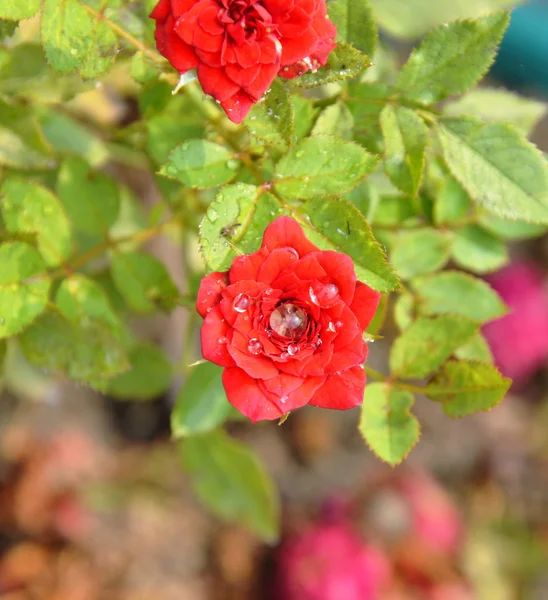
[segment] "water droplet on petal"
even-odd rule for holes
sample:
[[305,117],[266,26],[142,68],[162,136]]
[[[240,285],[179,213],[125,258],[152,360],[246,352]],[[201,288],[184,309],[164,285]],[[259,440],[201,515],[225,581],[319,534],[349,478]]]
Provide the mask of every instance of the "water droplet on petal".
[[282,360],[286,360],[290,357],[289,353],[284,351],[280,354],[280,358],[284,359]]
[[218,339],[218,343],[220,344],[224,344],[228,343],[228,339],[225,337],[219,337]]
[[257,338],[251,338],[249,341],[248,346],[248,350],[251,354],[256,355],[260,354],[261,353],[263,349],[261,344]]
[[296,355],[299,351],[300,349],[298,345],[294,344],[290,344],[287,348],[287,353],[291,356],[292,356]]
[[240,313],[246,312],[249,307],[251,303],[250,297],[245,294],[241,293],[235,297],[233,304],[234,310]]
[[335,327],[336,329],[340,329],[343,325],[343,322],[341,321],[336,321],[335,323]]
[[305,312],[297,306],[291,303],[281,305],[272,312],[269,322],[271,329],[280,336],[290,339],[296,339],[302,335],[306,327],[308,318]]
[[295,248],[288,246],[286,247],[280,248],[292,254],[298,259],[300,258],[299,254]]
[[309,289],[309,294],[311,301],[315,304],[319,306],[319,301],[317,296],[315,293],[313,288],[311,286]]
[[264,290],[264,295],[269,296],[267,295],[271,295],[273,293],[273,289],[272,288],[268,288]]
[[329,322],[328,327],[327,325],[327,330],[331,332],[335,332],[336,330],[335,324],[333,322]]
[[287,402],[288,398],[288,397],[289,396],[285,395],[281,397],[280,396],[280,401],[283,405],[284,404]]

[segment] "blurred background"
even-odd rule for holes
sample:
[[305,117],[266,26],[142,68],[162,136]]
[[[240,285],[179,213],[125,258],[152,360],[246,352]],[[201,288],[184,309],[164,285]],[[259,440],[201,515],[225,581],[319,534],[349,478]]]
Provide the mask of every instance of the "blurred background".
[[[262,458],[281,489],[283,508],[283,538],[279,545],[267,546],[243,528],[222,523],[207,513],[193,497],[170,436],[169,417],[173,396],[160,397],[151,402],[119,402],[35,371],[11,356],[7,385],[0,394],[0,599],[5,600],[324,600],[548,600],[548,238],[543,236],[510,245],[511,264],[488,278],[514,312],[485,330],[498,366],[516,381],[508,396],[496,410],[459,421],[448,420],[438,405],[417,399],[416,414],[423,427],[421,441],[401,467],[387,468],[366,448],[356,429],[357,414],[301,409],[282,425],[233,423],[229,433],[249,443]],[[516,91],[536,101],[538,121],[531,137],[541,150],[548,153],[548,1],[527,2],[518,8],[486,85]],[[406,56],[409,44],[458,8],[459,2],[379,1],[373,2],[386,31],[385,50]],[[107,123],[130,120],[133,108],[107,82],[79,101],[79,110],[100,113]],[[168,317],[157,317],[139,325],[173,356],[179,351],[188,312],[181,308]],[[116,173],[130,182],[138,201],[150,205],[156,193],[145,173]],[[387,322],[383,335],[370,349],[369,365],[383,371],[393,325]],[[168,238],[151,242],[149,248],[171,266],[175,278],[182,266]],[[413,21],[413,4],[431,6],[432,23]],[[486,104],[501,119],[516,106],[490,106],[487,91]],[[399,31],[408,10],[407,29]]]

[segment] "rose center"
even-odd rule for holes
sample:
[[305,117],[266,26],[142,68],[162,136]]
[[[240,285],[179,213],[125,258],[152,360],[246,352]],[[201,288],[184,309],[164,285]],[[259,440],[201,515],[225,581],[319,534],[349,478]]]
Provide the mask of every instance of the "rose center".
[[272,330],[277,334],[282,337],[293,340],[297,339],[302,335],[306,328],[308,319],[306,312],[297,306],[291,303],[287,303],[279,306],[272,312],[269,323]]
[[253,3],[248,0],[222,0],[223,9],[219,16],[219,20],[226,25],[236,25],[249,35],[251,32],[255,32],[260,27],[266,31],[272,24],[272,19],[270,13],[258,2]]

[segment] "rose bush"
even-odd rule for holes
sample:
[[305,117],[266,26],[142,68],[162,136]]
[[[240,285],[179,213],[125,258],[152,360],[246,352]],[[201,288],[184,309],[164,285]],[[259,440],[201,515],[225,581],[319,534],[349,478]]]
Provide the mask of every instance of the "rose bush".
[[202,352],[205,359],[224,367],[223,382],[228,398],[232,405],[253,421],[277,418],[306,404],[340,410],[352,408],[362,403],[366,378],[363,366],[367,356],[367,345],[362,336],[374,315],[381,295],[356,279],[353,262],[348,256],[332,251],[321,251],[309,241],[296,221],[288,217],[278,217],[265,231],[261,248],[253,254],[237,257],[227,273],[210,273],[202,280],[197,301],[197,311],[205,319],[201,334]]
[[335,46],[336,29],[327,16],[325,0],[192,0],[160,0],[150,16],[156,20],[155,36],[158,50],[182,74],[194,69],[205,93],[211,95],[219,102],[233,122],[238,123],[243,120],[254,103],[259,101],[277,75],[290,79],[326,64],[328,55]]

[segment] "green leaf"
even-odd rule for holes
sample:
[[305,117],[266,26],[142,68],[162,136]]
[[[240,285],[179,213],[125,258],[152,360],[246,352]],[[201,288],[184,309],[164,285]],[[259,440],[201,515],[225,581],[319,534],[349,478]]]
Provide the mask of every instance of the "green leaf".
[[57,183],[57,192],[74,227],[79,231],[91,234],[105,234],[117,220],[120,207],[120,199],[117,185],[112,179],[102,173],[93,171],[85,161],[77,158],[71,158],[64,162],[59,172]]
[[406,221],[410,221],[418,215],[414,200],[407,196],[397,195],[382,196],[373,214],[372,222],[375,226],[386,227],[395,229],[399,229],[401,224]]
[[449,361],[444,366],[443,370],[426,387],[425,392],[428,397],[441,403],[444,410],[448,416],[456,418],[465,416],[481,411],[488,411],[500,403],[511,385],[511,380],[502,376],[498,370],[492,365],[487,363],[468,361]]
[[117,252],[112,255],[111,264],[112,277],[119,292],[133,311],[140,313],[151,313],[159,308],[165,311],[172,310],[177,304],[180,295],[166,268],[162,263],[152,256],[138,251],[125,253]]
[[479,279],[458,271],[446,271],[441,273],[416,279],[412,282],[419,299],[419,309],[423,314],[434,315],[449,313],[462,316],[477,322],[482,323],[500,318],[506,314],[508,309],[495,291],[486,283]]
[[186,140],[203,136],[204,132],[203,126],[191,115],[185,118],[185,114],[174,116],[161,114],[150,118],[146,120],[146,125],[148,134],[147,147],[149,153],[157,164],[163,164],[168,160],[170,152],[177,146],[181,144]]
[[286,88],[280,81],[274,80],[270,89],[263,100],[252,108],[246,121],[246,125],[254,137],[272,145],[291,145],[294,133],[295,125],[293,106],[291,101],[291,97]]
[[362,405],[359,429],[367,444],[376,455],[384,461],[393,466],[397,465],[403,461],[417,442],[420,436],[420,424],[410,411],[414,401],[413,395],[409,392],[395,388],[386,383],[373,383],[366,386],[363,405]]
[[479,332],[465,345],[455,351],[455,356],[460,359],[472,361],[478,361],[492,363],[493,361],[493,357],[490,349],[484,337]]
[[415,301],[413,295],[406,292],[400,294],[397,298],[394,305],[394,320],[398,328],[402,331],[408,327],[412,323],[414,319]]
[[46,271],[46,265],[43,259],[35,249],[25,243],[16,241],[0,244],[0,338],[13,336],[29,325],[42,313],[46,306],[50,287],[50,280],[38,278]]
[[42,43],[48,61],[55,70],[64,73],[72,72],[78,69],[84,78],[93,78],[105,72],[110,66],[115,56],[117,39],[114,33],[105,23],[91,15],[78,0],[43,0],[43,6],[41,24]]
[[32,183],[13,178],[5,181],[2,187],[2,214],[8,231],[16,233],[32,233],[37,234],[38,248],[44,258],[49,265],[56,265],[67,259],[71,252],[71,232],[68,220],[62,206],[57,198],[47,189]]
[[297,87],[310,88],[355,77],[368,68],[371,64],[369,58],[353,47],[343,42],[338,42],[336,47],[329,55],[326,66],[320,68],[317,72],[309,71],[301,76],[291,80],[291,85]]
[[460,266],[475,273],[484,274],[498,270],[508,262],[509,258],[507,250],[503,242],[481,227],[475,225],[471,225],[458,230],[455,234],[455,238],[452,250],[453,261]]
[[38,115],[42,130],[43,135],[47,143],[59,152],[73,154],[80,156],[86,159],[89,164],[95,167],[102,165],[106,162],[109,157],[109,153],[103,141],[101,140],[78,122],[65,115],[55,112],[48,111]]
[[303,215],[300,219],[306,234],[309,239],[323,250],[333,250],[347,254],[354,260],[357,278],[379,292],[384,292],[392,291],[399,288],[399,279],[391,266],[387,261],[383,249],[375,239],[369,225],[362,214],[348,201],[341,199],[313,199],[308,201],[300,208],[296,216]]
[[368,174],[372,172],[377,163],[377,158],[368,153],[355,143],[328,136],[317,136],[304,139],[280,160],[276,168],[275,179],[275,187],[277,192],[290,199],[306,199],[321,196],[327,196],[345,193],[355,187]]
[[433,229],[419,229],[411,232],[402,234],[394,246],[391,255],[391,262],[400,276],[407,280],[416,276],[434,272],[444,267],[450,258],[451,248],[453,238],[451,234]]
[[411,109],[386,105],[380,116],[380,120],[385,146],[385,158],[384,165],[386,173],[394,185],[404,192],[415,197],[421,185],[425,163],[425,156],[429,138],[429,129],[421,118]]
[[488,13],[504,8],[515,6],[521,0],[460,0],[456,2],[447,1],[433,2],[429,0],[371,0],[376,18],[380,26],[392,36],[409,40],[420,38],[432,28],[458,19],[479,17]]
[[32,17],[40,8],[40,0],[2,0],[0,7],[0,18],[11,20],[20,20]]
[[251,529],[267,542],[275,542],[279,536],[279,503],[275,486],[259,461],[247,446],[231,438],[223,432],[217,431],[183,439],[179,442],[179,446],[184,466],[188,470],[193,488],[200,500],[210,509],[222,518],[235,521]]
[[346,103],[354,119],[354,139],[371,152],[381,154],[383,150],[383,138],[380,126],[380,115],[385,105],[389,103],[394,90],[383,84],[366,82],[357,84],[353,82],[348,85],[350,96]]
[[478,325],[469,319],[452,315],[446,315],[434,318],[420,317],[412,323],[394,343],[391,350],[390,359],[391,377],[424,378],[440,367],[443,362],[448,359],[453,352],[471,339],[478,330]]
[[123,347],[103,320],[69,320],[60,313],[49,311],[42,315],[28,328],[23,332],[19,338],[23,352],[30,362],[46,369],[63,372],[70,378],[77,381],[93,384],[97,381],[111,378],[126,370],[129,366]]
[[307,136],[310,132],[316,116],[319,111],[313,104],[310,99],[294,94],[290,96],[294,112],[294,121],[295,129],[292,144],[293,145],[299,140]]
[[479,221],[482,227],[496,236],[503,239],[512,241],[517,240],[521,240],[540,237],[546,233],[548,229],[546,225],[540,225],[515,221],[511,221],[502,219],[493,215],[482,215]]
[[260,247],[264,230],[268,224],[281,214],[282,210],[281,205],[277,199],[263,189],[247,184],[237,183],[226,187],[221,190],[210,205],[200,225],[200,245],[203,257],[209,269],[213,271],[220,271],[227,270],[236,256],[238,251],[248,254],[256,250]]
[[62,281],[56,292],[55,301],[64,317],[72,321],[79,321],[88,318],[101,320],[111,328],[114,333],[119,334],[121,327],[120,319],[113,309],[106,293],[100,285],[84,275],[77,273]]
[[341,137],[348,140],[352,139],[353,117],[345,103],[337,102],[324,109],[317,119],[312,131],[312,135],[332,135]]
[[469,210],[471,205],[468,195],[462,186],[456,180],[449,176],[444,178],[443,182],[437,191],[434,208],[434,219],[437,224],[451,224],[459,221],[465,217]]
[[162,168],[160,173],[171,178],[179,180],[189,186],[197,188],[204,188],[215,187],[229,182],[235,177],[240,165],[240,161],[234,157],[234,153],[222,146],[206,140],[190,140],[175,148],[171,153],[168,161]]
[[0,166],[9,167],[19,169],[44,169],[51,168],[50,159],[49,159],[26,145],[20,137],[12,131],[4,127],[0,126]]
[[502,11],[473,20],[468,19],[443,25],[428,34],[424,40],[412,53],[408,61],[401,70],[396,86],[410,99],[427,104],[438,102],[454,94],[459,94],[474,86],[485,73],[494,60],[498,46],[509,23],[509,12]]
[[487,124],[474,120],[447,119],[439,124],[438,133],[446,163],[454,176],[468,192],[473,200],[499,216],[514,220],[518,219],[536,223],[548,223],[548,171],[545,160],[535,147],[514,129],[504,124]]
[[502,121],[512,124],[525,135],[529,135],[536,125],[548,112],[548,107],[546,103],[537,101],[509,91],[504,89],[494,89],[482,87],[471,91],[461,98],[444,106],[444,114],[448,116],[476,116],[485,121]]
[[337,29],[337,39],[352,45],[360,51],[370,56],[374,55],[377,46],[378,34],[372,9],[369,0],[337,0],[329,4],[329,16],[331,20],[335,25]]
[[207,362],[194,367],[188,379],[181,390],[171,416],[171,425],[172,435],[176,438],[207,432],[212,430],[224,423],[231,411],[231,406],[226,397],[222,382],[222,369],[211,363]]
[[139,51],[134,54],[131,63],[131,76],[139,83],[147,83],[158,78],[158,64],[154,62],[146,56],[144,52]]
[[151,344],[141,343],[130,350],[129,354],[130,370],[110,380],[106,387],[106,391],[109,395],[119,399],[128,400],[147,400],[157,398],[166,392],[171,385],[172,373],[172,365],[161,349]]

